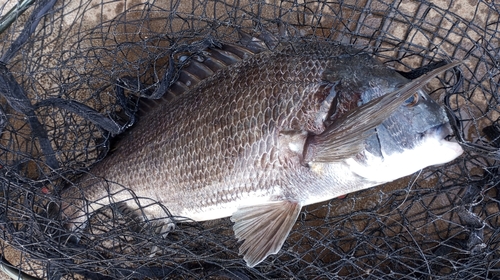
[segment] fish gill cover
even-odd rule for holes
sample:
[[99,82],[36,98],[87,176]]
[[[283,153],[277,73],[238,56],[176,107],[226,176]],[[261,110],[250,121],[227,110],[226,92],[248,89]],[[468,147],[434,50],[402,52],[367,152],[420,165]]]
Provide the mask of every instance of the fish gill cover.
[[[0,187],[1,252],[4,266],[12,272],[44,279],[334,279],[496,279],[500,278],[499,163],[500,158],[499,57],[499,6],[493,1],[441,1],[435,4],[424,1],[218,1],[53,1],[26,1],[8,0],[0,4]],[[91,217],[90,225],[77,237],[61,234],[62,223],[46,212],[63,187],[73,185],[82,173],[113,150],[114,136],[127,130],[135,120],[134,113],[157,101],[146,102],[138,109],[135,96],[157,97],[177,79],[183,65],[202,56],[205,48],[240,42],[243,35],[260,36],[270,33],[279,40],[329,40],[367,51],[390,67],[417,75],[426,70],[425,66],[444,61],[463,61],[461,66],[440,75],[427,86],[432,98],[448,108],[456,139],[466,151],[462,156],[444,165],[432,167],[397,181],[304,208],[280,252],[267,258],[256,267],[248,268],[239,253],[230,218],[196,223],[180,223],[167,236],[129,216],[116,204]]]

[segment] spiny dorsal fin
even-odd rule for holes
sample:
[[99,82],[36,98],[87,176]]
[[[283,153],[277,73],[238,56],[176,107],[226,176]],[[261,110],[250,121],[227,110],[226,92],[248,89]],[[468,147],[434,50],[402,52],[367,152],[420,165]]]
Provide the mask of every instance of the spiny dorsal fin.
[[359,153],[362,149],[363,142],[373,133],[373,129],[382,123],[386,119],[413,94],[437,75],[447,70],[460,64],[462,62],[454,62],[436,69],[408,83],[399,89],[375,99],[353,110],[331,124],[323,133],[309,137],[306,144],[304,159],[304,163],[315,162],[334,162],[349,158]]
[[152,102],[145,98],[141,98],[139,105],[139,112],[138,116],[143,116],[159,104],[168,103],[177,97],[195,87],[202,81],[212,76],[218,71],[235,64],[258,53],[268,50],[264,41],[257,37],[253,37],[245,33],[240,32],[241,39],[239,44],[222,44],[219,46],[213,46],[199,52],[199,54],[188,57],[183,57],[186,61],[182,69],[178,72],[176,81],[167,89],[165,94],[158,100]]
[[[241,45],[255,53],[259,53],[265,50],[271,50],[275,48],[279,45],[279,40],[274,34],[264,28],[261,33],[256,37],[244,32],[240,32],[240,39]],[[284,26],[280,26],[278,34],[283,38],[289,37],[288,35]]]
[[[134,113],[132,119],[140,119],[152,113],[158,108],[170,103],[178,97],[184,94],[196,86],[202,81],[211,77],[218,71],[232,65],[261,52],[268,50],[265,40],[240,32],[240,45],[236,44],[227,44],[215,45],[199,51],[199,54],[194,54],[188,57],[184,56],[179,59],[185,63],[183,67],[176,73],[177,77],[174,83],[167,87],[170,82],[165,78],[159,82],[155,90],[141,83],[136,78],[126,77],[119,78],[119,87],[122,91],[125,89],[136,92],[146,92],[148,88],[154,93],[144,94],[148,97],[133,97],[127,101],[133,109]],[[115,138],[111,148],[113,152],[119,145],[120,140],[127,135],[122,133]],[[119,113],[121,119],[131,119],[126,113]],[[175,68],[173,61],[164,67]],[[151,98],[147,98],[151,95],[158,99]]]
[[281,248],[284,242],[297,219],[301,209],[301,204],[294,201],[284,200],[249,206],[241,207],[232,215],[231,220],[235,223],[233,227],[236,238],[240,241],[244,240],[239,250],[240,254],[244,255],[244,259],[249,267],[252,267],[263,261],[268,255],[277,253]]

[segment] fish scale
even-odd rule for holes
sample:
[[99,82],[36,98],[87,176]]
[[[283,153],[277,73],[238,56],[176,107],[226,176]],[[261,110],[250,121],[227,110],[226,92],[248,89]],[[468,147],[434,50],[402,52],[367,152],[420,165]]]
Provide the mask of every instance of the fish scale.
[[[124,185],[141,198],[153,198],[165,205],[174,216],[182,216],[200,221],[232,216],[236,237],[243,242],[240,251],[249,266],[256,265],[269,255],[279,251],[303,205],[319,202],[395,179],[411,173],[397,174],[377,177],[378,173],[364,170],[375,166],[368,160],[389,161],[389,155],[369,150],[384,146],[363,144],[376,132],[375,127],[394,114],[421,109],[418,105],[411,109],[401,104],[431,78],[409,81],[360,51],[326,42],[313,44],[304,42],[284,44],[273,51],[265,51],[248,56],[244,50],[240,61],[236,58],[226,59],[235,62],[200,82],[195,78],[188,80],[198,84],[172,101],[158,106],[138,121],[119,143],[118,148],[91,169],[91,173],[82,177],[75,185],[63,191],[61,207],[70,230],[77,231],[85,226],[87,215],[109,203],[108,194],[113,192],[113,201],[123,201],[132,211],[138,207],[129,192],[120,191]],[[142,210],[151,219],[163,219],[165,224],[171,223],[160,207],[154,205]],[[461,153],[459,145],[445,144],[446,157],[437,155],[438,162],[451,160]],[[439,127],[448,122],[444,113],[435,108],[427,113],[440,115],[430,127]],[[231,51],[242,51],[240,46],[212,52],[220,60],[231,57]],[[413,172],[435,162],[409,168]],[[397,126],[407,125],[395,117]],[[192,69],[203,71],[203,67],[194,65]],[[439,73],[457,64],[453,64],[434,73]],[[406,131],[411,141],[413,132]],[[108,184],[101,178],[118,184]],[[433,140],[436,133],[428,132]]]

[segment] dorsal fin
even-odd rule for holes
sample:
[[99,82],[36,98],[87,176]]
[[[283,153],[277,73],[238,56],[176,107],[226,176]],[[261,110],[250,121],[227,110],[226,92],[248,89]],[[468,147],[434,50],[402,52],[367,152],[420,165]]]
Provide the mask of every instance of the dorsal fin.
[[264,51],[269,50],[269,45],[275,45],[277,40],[269,33],[262,33],[262,37],[254,37],[244,32],[240,32],[240,39],[239,43],[225,43],[217,45],[213,45],[190,56],[182,56],[180,59],[184,65],[183,68],[178,71],[176,80],[169,87],[160,99],[152,100],[148,100],[148,98],[141,98],[138,104],[139,109],[138,114],[138,118],[147,114],[156,107],[170,102],[177,97],[192,89],[202,81],[212,76],[218,71],[235,64],[256,54]]
[[[135,117],[137,119],[136,123],[140,123],[140,119],[156,110],[158,108],[170,103],[178,97],[195,87],[202,81],[212,76],[217,72],[261,52],[268,50],[269,40],[276,41],[272,35],[268,34],[262,38],[258,37],[253,37],[246,33],[240,32],[240,42],[232,44],[214,44],[194,54],[180,56],[179,61],[185,65],[176,73],[176,80],[168,88],[164,89],[164,92],[159,99],[155,99],[144,97],[133,98],[127,103],[133,103],[136,108]],[[138,92],[144,92],[148,87],[142,84],[135,79],[128,77],[120,78],[122,89],[124,88]],[[111,152],[119,145],[120,139],[124,137],[127,133],[125,132],[115,138],[111,147]],[[157,90],[168,85],[169,81],[159,81]],[[165,66],[173,68],[173,62]]]

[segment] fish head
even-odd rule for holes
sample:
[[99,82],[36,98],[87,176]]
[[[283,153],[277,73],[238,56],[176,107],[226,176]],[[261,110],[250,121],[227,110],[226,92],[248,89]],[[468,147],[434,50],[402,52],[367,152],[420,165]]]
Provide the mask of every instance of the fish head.
[[337,56],[324,71],[322,79],[331,85],[330,95],[332,100],[327,109],[320,110],[322,120],[326,128],[321,134],[311,137],[305,150],[305,163],[317,165],[323,163],[342,161],[348,164],[350,172],[361,177],[371,185],[385,183],[411,174],[428,166],[446,163],[458,157],[463,151],[459,144],[448,140],[447,136],[452,133],[449,120],[443,107],[436,103],[422,88],[432,77],[460,63],[455,62],[432,71],[428,74],[412,80],[406,78],[396,71],[386,66],[366,53],[358,52]]
[[[409,175],[426,167],[446,163],[453,160],[462,154],[463,150],[459,144],[448,140],[452,134],[450,122],[444,108],[431,98],[424,89],[419,89],[400,106],[393,111],[391,115],[375,128],[373,133],[364,142],[364,148],[360,153],[345,161],[350,165],[351,171],[371,181],[383,183]],[[409,81],[404,78],[394,71],[391,79],[386,79],[383,83],[377,82],[375,87],[372,79],[372,84],[369,88],[362,91],[359,102],[364,104],[388,91],[394,90]]]
[[331,197],[336,197],[392,181],[412,174],[426,167],[445,163],[453,160],[462,154],[463,150],[458,143],[450,141],[452,130],[446,111],[428,95],[423,86],[435,76],[461,63],[453,62],[435,69],[420,77],[410,80],[367,55],[349,54],[333,61],[323,74],[323,81],[330,86],[324,92],[328,92],[328,96],[315,116],[316,120],[322,121],[324,130],[316,134],[310,133],[305,142],[302,159],[302,165],[315,176],[317,186],[304,190],[308,195],[304,203],[306,205],[319,202]]
[[[367,139],[367,151],[378,156],[389,156],[393,154],[403,153],[405,151],[418,148],[431,139],[436,139],[440,142],[447,143],[446,137],[452,134],[449,120],[443,108],[438,104],[423,90],[418,90],[413,96],[406,100],[404,104],[398,108],[380,125],[375,128],[376,133]],[[452,159],[446,158],[438,159],[440,158],[432,157],[437,160],[436,164],[447,162]]]

